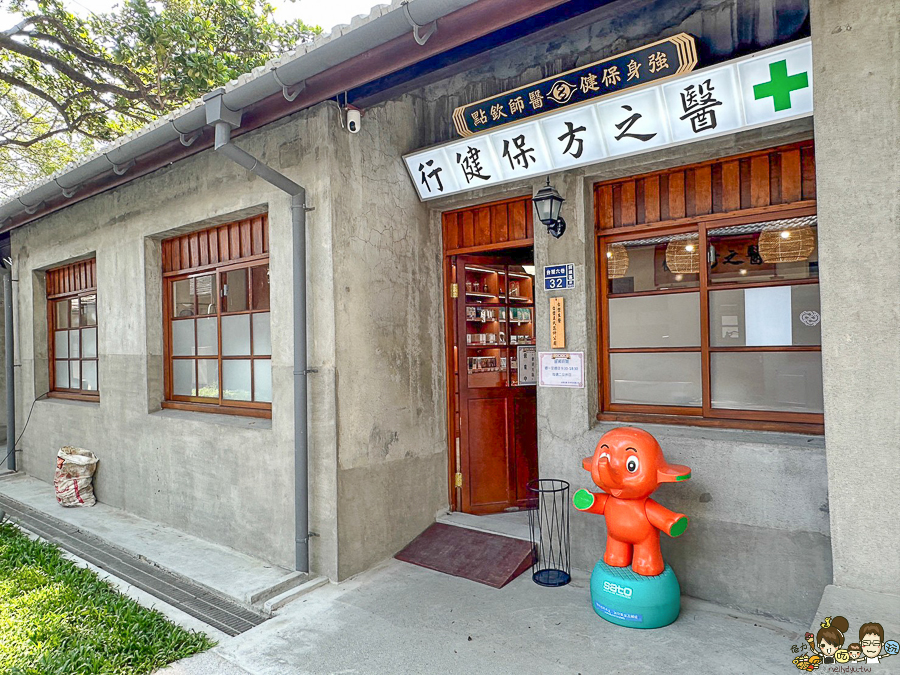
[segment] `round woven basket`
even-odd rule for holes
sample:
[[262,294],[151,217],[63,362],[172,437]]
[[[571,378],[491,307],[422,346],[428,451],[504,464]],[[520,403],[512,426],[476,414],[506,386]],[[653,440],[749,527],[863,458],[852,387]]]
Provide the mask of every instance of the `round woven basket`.
[[760,256],[765,263],[778,263],[799,262],[807,260],[815,248],[815,235],[809,227],[801,227],[796,229],[778,230],[767,230],[760,233],[758,243]]
[[607,275],[609,279],[621,278],[625,276],[629,266],[629,259],[626,247],[622,244],[612,244],[607,249],[606,255],[607,257]]
[[666,250],[666,262],[669,269],[672,273],[683,274],[688,273],[692,274],[700,272],[700,263],[699,238],[690,238],[670,241],[667,245]]

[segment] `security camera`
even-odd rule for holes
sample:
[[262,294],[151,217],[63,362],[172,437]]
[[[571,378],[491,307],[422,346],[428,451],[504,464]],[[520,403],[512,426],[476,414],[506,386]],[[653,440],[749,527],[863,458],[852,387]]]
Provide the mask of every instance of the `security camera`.
[[348,132],[354,134],[359,133],[361,125],[361,110],[354,108],[346,108],[346,123]]

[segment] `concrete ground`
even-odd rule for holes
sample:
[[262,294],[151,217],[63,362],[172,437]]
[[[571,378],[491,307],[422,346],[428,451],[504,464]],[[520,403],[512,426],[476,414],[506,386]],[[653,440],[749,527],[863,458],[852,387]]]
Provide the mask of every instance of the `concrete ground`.
[[225,641],[211,651],[176,664],[160,672],[164,675],[287,675],[315,673],[405,674],[409,673],[519,675],[526,673],[617,674],[649,673],[799,673],[792,664],[791,644],[799,644],[807,627],[742,614],[705,602],[684,598],[682,614],[672,626],[656,630],[635,630],[615,626],[599,618],[590,607],[588,574],[576,571],[571,585],[555,589],[538,587],[526,573],[500,590],[391,559],[348,582],[323,587],[284,608],[278,616],[251,631]]
[[209,542],[99,502],[95,506],[87,508],[64,508],[57,505],[53,485],[20,473],[3,476],[0,480],[0,493],[12,499],[64,521],[105,540],[116,547],[143,558],[173,573],[203,585],[220,594],[248,604],[254,597],[292,577],[294,573],[226,547]]
[[522,511],[483,515],[475,515],[459,512],[448,511],[437,515],[437,522],[525,540],[530,540],[530,529],[528,511]]

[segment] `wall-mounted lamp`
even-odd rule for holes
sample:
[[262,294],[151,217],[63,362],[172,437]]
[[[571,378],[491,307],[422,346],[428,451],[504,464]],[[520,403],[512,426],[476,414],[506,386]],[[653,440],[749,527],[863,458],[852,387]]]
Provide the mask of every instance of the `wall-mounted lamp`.
[[548,228],[548,232],[556,238],[560,238],[565,231],[566,225],[564,219],[560,216],[560,212],[562,204],[565,200],[554,187],[550,187],[550,181],[548,176],[546,186],[540,189],[533,199],[534,205],[537,212],[538,218]]

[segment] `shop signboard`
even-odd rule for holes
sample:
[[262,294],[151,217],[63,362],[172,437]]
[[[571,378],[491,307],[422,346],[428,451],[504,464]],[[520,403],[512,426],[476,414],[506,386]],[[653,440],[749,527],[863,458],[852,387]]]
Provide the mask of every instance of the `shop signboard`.
[[546,174],[617,158],[809,116],[813,114],[811,42],[808,38],[746,57],[583,102],[549,114],[536,116],[407,155],[403,158],[419,196],[423,201],[478,188]]
[[570,263],[567,264],[544,266],[544,286],[545,290],[559,290],[572,289],[575,287],[574,272],[574,264]]
[[540,372],[540,386],[548,387],[584,388],[584,352],[540,352],[539,356]]
[[456,108],[453,114],[454,124],[459,134],[464,137],[556,111],[652,82],[658,82],[693,70],[697,63],[696,41],[694,37],[684,32],[653,43],[507,92]]

